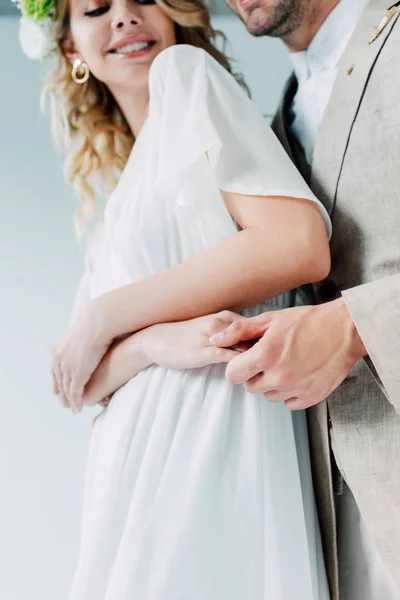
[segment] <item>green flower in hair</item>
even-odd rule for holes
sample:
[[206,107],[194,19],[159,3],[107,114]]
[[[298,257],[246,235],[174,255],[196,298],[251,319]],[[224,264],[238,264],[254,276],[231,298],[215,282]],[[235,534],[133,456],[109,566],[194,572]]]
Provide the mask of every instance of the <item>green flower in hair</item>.
[[37,60],[41,60],[52,56],[56,53],[57,45],[53,32],[53,25],[52,12],[57,0],[11,0],[18,7],[22,14],[20,21],[19,32],[19,40],[23,51],[30,59]]
[[27,19],[36,22],[49,17],[52,9],[55,4],[55,0],[21,0],[20,6],[23,16]]

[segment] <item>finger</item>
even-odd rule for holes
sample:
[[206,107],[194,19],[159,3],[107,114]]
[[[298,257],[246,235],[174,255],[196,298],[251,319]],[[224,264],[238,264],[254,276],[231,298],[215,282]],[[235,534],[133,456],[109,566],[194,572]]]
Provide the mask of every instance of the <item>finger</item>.
[[226,376],[231,383],[236,384],[244,383],[264,371],[261,365],[260,354],[260,347],[258,343],[254,346],[249,350],[240,354],[236,357],[227,365]]
[[245,386],[246,390],[251,393],[262,393],[266,399],[272,402],[283,402],[294,396],[293,391],[284,390],[275,388],[271,379],[271,375],[267,372],[262,372],[246,381]]
[[76,407],[77,411],[82,410],[83,404],[83,400],[84,386],[78,382],[74,379],[71,379],[68,392],[68,396],[70,403]]
[[244,341],[234,345],[231,349],[241,353],[248,350],[254,346],[254,344],[258,341],[254,340],[250,340],[252,341]]
[[228,327],[235,321],[245,319],[240,315],[227,310],[216,314],[205,317],[201,317],[200,319],[204,320],[205,326],[204,330],[204,334],[208,341],[210,337],[219,333],[223,331]]
[[292,411],[303,410],[312,407],[324,399],[314,398],[309,398],[301,397],[299,398],[292,398],[286,401],[285,404],[288,409]]
[[234,311],[225,310],[220,312],[215,315],[216,319],[222,324],[220,325],[225,325],[229,326],[229,325],[237,320],[242,320],[246,318],[241,315],[241,314],[233,312]]
[[69,404],[61,395],[59,387],[55,376],[54,367],[52,370],[52,391],[53,393],[57,398],[59,402],[63,407],[68,408],[69,408]]
[[63,385],[63,374],[60,365],[56,362],[53,367],[53,375],[58,394],[58,397],[63,406],[70,409],[70,404]]
[[65,408],[70,408],[70,405],[67,399],[59,392],[57,395],[57,398],[60,404]]
[[58,393],[57,397],[61,405],[65,408],[70,408],[70,405],[68,401],[65,397],[60,394],[62,393]]
[[90,376],[88,376],[83,372],[78,372],[73,375],[71,384],[70,385],[70,392],[68,397],[71,402],[75,406],[76,412],[80,412],[83,407],[83,396],[85,392],[85,389],[90,380]]
[[52,389],[53,395],[58,396],[59,392],[58,384],[55,376],[54,369],[52,369]]
[[274,403],[285,402],[285,403],[290,401],[294,399],[295,401],[298,398],[294,396],[293,393],[286,391],[275,390],[271,390],[269,391],[264,392],[264,396],[267,401]]
[[218,348],[211,346],[203,349],[202,354],[203,362],[204,366],[212,364],[228,363],[240,354],[232,349]]
[[53,390],[56,395],[59,395],[61,391],[62,383],[62,377],[61,370],[58,364],[54,362],[52,366],[53,389]]
[[214,352],[217,351],[215,355],[215,361],[213,361],[217,364],[220,363],[228,363],[231,361],[240,354],[239,352],[232,349],[213,348]]
[[71,378],[68,374],[64,373],[63,372],[62,378],[62,382],[60,390],[61,395],[64,400],[64,401],[68,402],[68,406],[75,412],[75,406],[71,401],[69,393],[69,391],[71,383]]
[[264,334],[268,327],[269,321],[269,316],[262,315],[263,318],[257,317],[246,319],[235,320],[230,326],[221,332],[210,337],[210,344],[221,347],[231,347],[243,341],[254,340],[261,337]]
[[250,393],[254,394],[259,393],[263,393],[267,390],[271,388],[267,380],[267,376],[265,372],[261,372],[247,380],[244,385],[245,389]]

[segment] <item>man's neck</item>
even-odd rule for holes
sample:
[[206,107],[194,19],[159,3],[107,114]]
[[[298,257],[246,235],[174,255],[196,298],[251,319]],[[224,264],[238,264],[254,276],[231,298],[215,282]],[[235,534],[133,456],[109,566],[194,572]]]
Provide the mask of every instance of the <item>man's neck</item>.
[[297,52],[307,50],[311,42],[323,23],[336,6],[339,4],[340,0],[313,0],[315,1],[310,3],[310,7],[305,13],[303,21],[295,31],[283,39],[282,40],[290,52]]

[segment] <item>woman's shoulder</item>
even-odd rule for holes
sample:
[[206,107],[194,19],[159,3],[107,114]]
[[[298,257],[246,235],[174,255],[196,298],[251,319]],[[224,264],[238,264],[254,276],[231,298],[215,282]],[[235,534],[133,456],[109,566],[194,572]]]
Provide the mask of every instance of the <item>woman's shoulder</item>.
[[191,100],[195,97],[197,102],[205,101],[205,94],[208,87],[207,62],[206,51],[196,47],[182,44],[170,47],[162,51],[154,60],[151,66],[149,76],[150,108],[150,113],[170,118],[172,113],[182,112],[191,105]]
[[181,79],[193,79],[194,75],[201,73],[206,76],[208,71],[226,71],[205,49],[186,44],[178,44],[167,48],[157,55],[151,66],[149,75],[150,83],[154,85],[155,81],[165,80],[173,70],[179,75]]
[[[227,103],[231,107],[237,102],[244,103],[248,109],[249,98],[230,72],[223,66],[208,52],[201,48],[184,44],[178,44],[163,50],[154,60],[150,70],[149,81],[150,103],[154,111],[156,106],[165,103],[166,97],[174,99],[175,105],[192,109],[192,103],[207,105],[211,102]],[[213,96],[213,100],[209,99]]]
[[203,138],[215,140],[215,134],[210,119],[208,104],[208,79],[206,63],[207,58],[204,50],[193,46],[181,44],[167,48],[156,57],[151,67],[149,82],[150,101],[149,116],[153,124],[151,131],[156,131],[158,152],[157,182],[162,180],[184,169],[188,164],[192,164],[203,153]]
[[204,60],[209,56],[208,52],[198,47],[186,44],[176,44],[165,49],[158,54],[154,60],[151,67],[151,71],[163,69],[170,64],[188,64]]

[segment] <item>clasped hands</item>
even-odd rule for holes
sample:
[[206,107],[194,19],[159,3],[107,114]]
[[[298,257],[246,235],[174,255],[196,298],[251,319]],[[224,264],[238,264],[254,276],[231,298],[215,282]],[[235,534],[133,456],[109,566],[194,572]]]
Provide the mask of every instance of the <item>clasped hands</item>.
[[214,363],[227,363],[226,378],[234,384],[243,384],[250,393],[262,393],[269,402],[284,402],[289,409],[295,410],[307,408],[325,399],[344,379],[357,360],[367,353],[342,298],[323,305],[298,307],[268,312],[250,319],[229,311],[177,323],[166,323],[152,326],[122,340],[110,340],[103,318],[96,313],[95,305],[90,305],[54,346],[52,371],[54,391],[65,405],[77,412],[86,404],[91,405],[101,401],[111,392],[104,383],[110,370],[110,356],[117,344],[124,352],[126,368],[118,367],[123,361],[114,360],[114,368],[125,370],[114,379],[122,385],[136,373],[128,374],[134,354],[143,368],[154,363],[166,368],[179,369],[199,367]]

